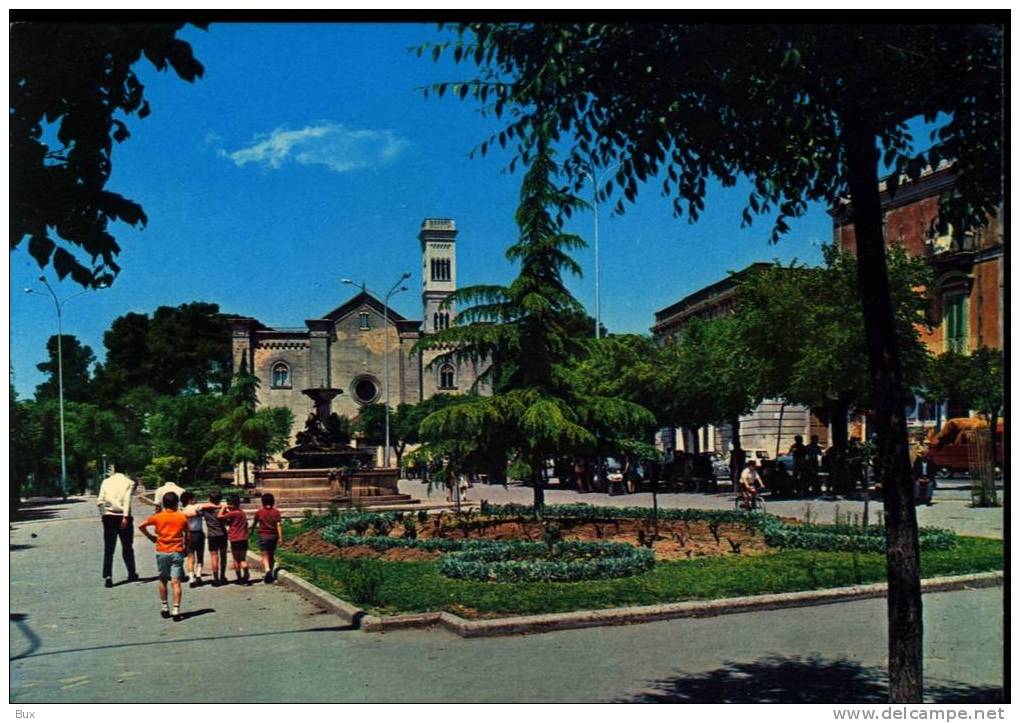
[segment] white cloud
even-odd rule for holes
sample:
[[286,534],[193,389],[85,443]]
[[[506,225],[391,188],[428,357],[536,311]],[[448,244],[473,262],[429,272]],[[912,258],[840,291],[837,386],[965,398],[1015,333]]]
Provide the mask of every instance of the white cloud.
[[279,168],[286,162],[294,162],[306,165],[323,165],[337,173],[372,167],[392,162],[407,147],[408,142],[390,130],[352,129],[337,123],[320,123],[297,130],[277,129],[268,135],[257,136],[253,145],[223,154],[239,167],[251,163],[274,169]]

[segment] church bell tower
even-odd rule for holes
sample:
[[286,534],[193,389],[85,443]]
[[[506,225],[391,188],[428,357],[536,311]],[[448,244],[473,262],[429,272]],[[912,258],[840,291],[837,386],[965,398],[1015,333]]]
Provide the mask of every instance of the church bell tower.
[[451,306],[441,309],[440,305],[449,294],[456,290],[456,240],[457,232],[454,220],[447,218],[425,218],[422,223],[418,238],[421,244],[422,256],[422,280],[423,330],[425,334],[431,334],[449,327],[455,315],[455,309]]

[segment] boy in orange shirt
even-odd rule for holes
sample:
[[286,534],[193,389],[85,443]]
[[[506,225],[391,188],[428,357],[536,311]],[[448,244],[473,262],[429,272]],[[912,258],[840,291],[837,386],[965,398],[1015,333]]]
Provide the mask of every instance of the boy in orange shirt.
[[[163,497],[161,510],[148,518],[139,526],[139,532],[156,544],[156,559],[159,576],[158,591],[161,604],[161,616],[169,619],[167,580],[171,582],[173,590],[173,619],[176,623],[181,620],[180,610],[184,557],[189,538],[188,515],[178,511],[179,498],[175,492],[168,492]],[[157,532],[154,536],[147,528],[154,527]]]

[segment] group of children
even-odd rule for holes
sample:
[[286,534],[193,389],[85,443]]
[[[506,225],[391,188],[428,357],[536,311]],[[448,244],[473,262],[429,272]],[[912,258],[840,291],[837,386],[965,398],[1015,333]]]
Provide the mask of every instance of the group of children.
[[[206,503],[197,503],[194,493],[183,491],[180,495],[172,490],[157,500],[157,511],[139,526],[139,532],[156,544],[156,557],[159,579],[158,587],[162,617],[181,621],[180,607],[183,582],[190,580],[190,587],[201,587],[205,547],[208,546],[212,568],[212,586],[225,585],[228,542],[238,584],[251,584],[247,560],[249,528],[247,515],[240,508],[240,497],[235,494],[228,495],[225,502],[219,490],[212,490]],[[282,539],[282,520],[273,495],[266,493],[261,496],[262,507],[254,514],[253,523],[257,527],[265,584],[274,580],[275,552]],[[171,612],[168,603],[168,582],[173,589],[173,607]]]

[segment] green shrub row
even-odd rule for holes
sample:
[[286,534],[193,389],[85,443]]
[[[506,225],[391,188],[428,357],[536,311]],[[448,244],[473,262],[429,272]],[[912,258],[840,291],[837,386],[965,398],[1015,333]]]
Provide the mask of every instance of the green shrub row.
[[431,538],[425,539],[398,537],[349,535],[344,527],[337,525],[333,525],[322,530],[321,535],[324,540],[340,547],[357,546],[364,545],[380,552],[395,548],[409,549],[409,548],[448,552],[470,549],[474,546],[483,547],[501,543],[496,541],[455,539],[447,538]]
[[640,548],[621,543],[592,543],[570,541],[558,543],[551,547],[538,543],[505,543],[452,553],[443,557],[439,567],[441,573],[447,577],[492,582],[564,582],[625,577],[652,569],[655,564],[653,552],[647,548]]
[[355,530],[359,535],[371,528],[378,533],[382,530],[389,531],[403,515],[395,512],[367,513],[334,509],[325,515],[306,515],[304,522],[306,529],[317,529],[338,526],[345,530]]
[[[797,526],[774,522],[770,520],[762,528],[766,543],[771,547],[825,551],[860,552],[884,552],[886,545],[885,537],[869,531],[863,531],[852,527],[832,530],[828,529],[824,526]],[[918,537],[919,549],[923,551],[950,549],[956,545],[957,537],[952,531],[935,528],[921,528]]]
[[[541,516],[545,519],[600,522],[616,519],[652,519],[654,510],[644,507],[603,507],[579,503],[545,505]],[[751,524],[760,528],[762,519],[771,516],[758,512],[748,512],[741,510],[683,509],[658,509],[659,520],[697,521],[744,524]],[[535,517],[533,506],[518,504],[492,504],[482,500],[479,512],[482,516],[515,520],[532,519]]]

